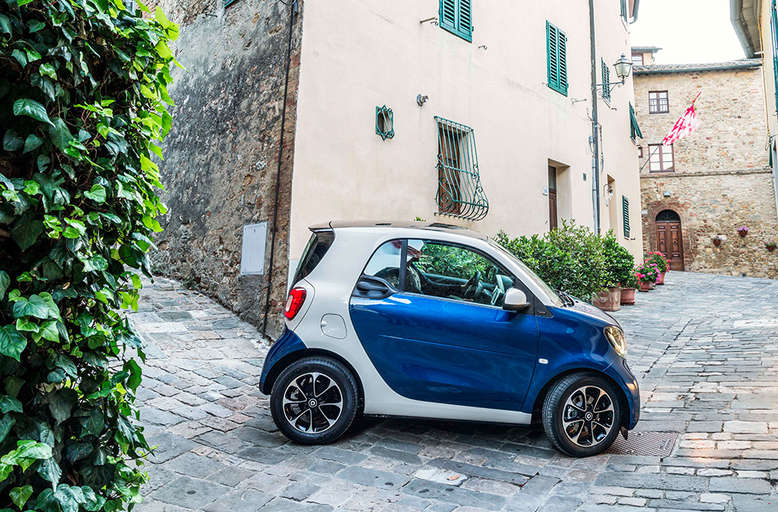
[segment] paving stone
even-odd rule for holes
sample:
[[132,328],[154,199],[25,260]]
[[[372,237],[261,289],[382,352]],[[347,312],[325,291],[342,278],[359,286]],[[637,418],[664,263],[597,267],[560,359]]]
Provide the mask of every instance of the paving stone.
[[382,457],[403,462],[409,464],[421,464],[421,459],[416,455],[402,451],[390,449],[379,446],[374,446],[370,451],[371,454]]
[[771,491],[771,484],[766,480],[746,478],[724,477],[716,477],[710,479],[710,490],[714,492],[749,493],[750,494],[769,494]]
[[738,433],[757,434],[766,433],[768,432],[767,423],[763,422],[753,422],[732,420],[734,421],[728,421],[724,423],[724,431],[727,432]]
[[174,458],[196,447],[198,445],[187,438],[167,432],[161,432],[147,436],[147,440],[149,444],[153,449],[151,460],[156,463],[162,463]]
[[357,464],[364,460],[368,456],[357,452],[342,449],[332,446],[326,446],[319,449],[313,454],[323,459],[337,461],[346,464]]
[[163,466],[165,469],[196,478],[204,478],[223,469],[227,469],[227,466],[207,457],[188,452],[181,455],[167,462]]
[[518,485],[524,485],[528,480],[528,475],[536,475],[539,469],[528,466],[517,464],[514,472],[469,464],[439,458],[429,461],[429,465],[439,468],[450,471],[461,473],[468,476],[484,478],[508,482]]
[[384,471],[356,466],[351,466],[339,472],[337,477],[361,485],[378,487],[388,489],[398,489],[410,479],[400,475]]
[[489,510],[500,510],[505,502],[505,498],[498,496],[432,482],[418,479],[413,479],[406,485],[402,487],[402,491],[425,499],[435,499],[455,503],[461,506],[473,506],[483,508]]
[[205,512],[254,512],[260,510],[266,510],[262,508],[272,497],[257,490],[249,489],[232,490],[204,508]]
[[617,482],[622,486],[634,488],[646,488],[672,490],[685,490],[699,492],[708,490],[708,480],[702,477],[682,475],[659,474],[615,473],[601,473],[595,481],[596,485],[606,485],[611,482]]
[[329,505],[313,503],[302,503],[278,497],[269,502],[262,508],[262,512],[329,512],[334,509]]
[[319,490],[321,488],[313,483],[305,482],[297,482],[290,485],[281,492],[280,496],[297,501],[301,501],[307,498]]
[[177,479],[163,487],[152,493],[151,497],[156,500],[167,503],[194,509],[201,509],[212,502],[220,498],[230,490],[228,487],[203,480],[195,479],[185,476]]

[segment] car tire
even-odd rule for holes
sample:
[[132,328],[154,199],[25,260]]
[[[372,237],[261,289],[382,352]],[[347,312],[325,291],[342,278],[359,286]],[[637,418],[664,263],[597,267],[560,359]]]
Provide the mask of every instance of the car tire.
[[294,442],[311,445],[332,443],[342,436],[351,426],[358,412],[359,390],[355,377],[347,367],[337,360],[325,357],[309,357],[294,362],[282,371],[273,384],[270,400],[272,417],[276,425],[283,434]]
[[610,447],[618,435],[623,422],[623,408],[620,391],[609,379],[591,373],[576,373],[563,377],[551,387],[544,400],[542,412],[542,420],[545,432],[556,448],[568,455],[576,457],[587,457],[601,453]]

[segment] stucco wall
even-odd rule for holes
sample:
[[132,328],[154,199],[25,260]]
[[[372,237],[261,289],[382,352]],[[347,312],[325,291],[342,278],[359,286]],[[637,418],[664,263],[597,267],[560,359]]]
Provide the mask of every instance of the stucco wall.
[[[702,93],[695,106],[701,121],[699,130],[674,145],[675,171],[662,173],[650,172],[648,163],[640,173],[643,207],[644,244],[647,249],[656,249],[656,215],[664,209],[674,210],[681,218],[685,266],[687,270],[716,272],[725,274],[778,277],[778,252],[766,251],[765,242],[778,240],[778,220],[776,213],[775,198],[764,135],[766,130],[761,69],[639,75],[635,77],[636,110],[644,136],[644,161],[649,156],[648,143],[659,143],[701,89]],[[649,90],[668,90],[670,114],[648,114],[648,94]],[[751,229],[746,237],[741,238],[735,229],[746,225]],[[719,248],[713,245],[715,235],[724,239]]]
[[[473,3],[473,43],[469,43],[425,20],[438,15],[438,1],[330,0],[306,3],[296,138],[295,170],[293,182],[290,259],[297,261],[308,237],[306,226],[331,219],[425,219],[462,224],[491,235],[502,229],[514,235],[548,231],[547,167],[549,159],[569,166],[560,177],[560,212],[580,223],[592,226],[591,90],[588,3],[580,1]],[[474,223],[436,214],[437,149],[435,114],[474,128],[482,183],[491,206],[486,219]],[[638,256],[642,251],[638,206],[639,192],[636,151],[629,138],[628,103],[632,98],[631,82],[613,91],[612,112],[600,102],[605,167],[602,184],[610,172],[617,180],[618,199],[624,192],[635,206],[632,216],[633,238],[624,243]],[[629,54],[628,29],[619,16],[619,0],[597,0],[599,52],[611,65],[621,53]],[[546,86],[546,19],[568,34],[569,96],[565,97]],[[374,132],[374,108],[385,104],[394,110],[395,138],[383,142]],[[416,104],[417,94],[430,96],[423,108]],[[603,206],[603,229],[609,229],[608,210]]]
[[[158,239],[160,250],[154,256],[154,269],[180,279],[206,292],[251,322],[261,325],[265,307],[273,214],[282,112],[289,15],[289,8],[280,2],[267,0],[238,0],[225,9],[219,0],[184,2],[170,2],[164,8],[172,19],[181,23],[181,35],[175,46],[176,56],[186,70],[176,68],[170,93],[176,104],[171,110],[174,126],[165,143],[161,175],[166,188],[164,199],[170,210],[163,220],[164,231]],[[279,211],[268,334],[277,335],[281,327],[280,307],[283,303],[286,285],[289,199],[294,141],[295,107],[302,21],[298,18],[294,27],[284,154],[280,179]],[[264,222],[268,223],[265,275],[240,276],[243,225]]]

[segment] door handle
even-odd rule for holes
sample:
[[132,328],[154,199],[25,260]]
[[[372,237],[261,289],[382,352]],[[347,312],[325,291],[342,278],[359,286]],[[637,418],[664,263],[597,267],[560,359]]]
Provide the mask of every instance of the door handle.
[[392,295],[396,291],[389,282],[377,277],[364,275],[358,280],[353,293],[353,296],[371,299],[382,299]]

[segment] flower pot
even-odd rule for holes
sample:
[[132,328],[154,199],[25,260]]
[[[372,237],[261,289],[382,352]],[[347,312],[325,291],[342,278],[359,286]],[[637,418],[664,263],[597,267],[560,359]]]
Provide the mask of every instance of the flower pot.
[[714,238],[713,241],[713,243],[715,247],[719,247],[721,245],[722,241],[720,238]]
[[621,297],[621,289],[617,287],[614,287],[605,289],[598,293],[595,299],[595,305],[599,308],[605,311],[617,311],[620,309]]
[[621,305],[635,305],[635,296],[636,288],[621,288]]
[[746,230],[739,230],[738,233],[740,237],[745,237],[747,235],[748,231]]
[[664,281],[665,273],[660,272],[659,274],[658,272],[656,283],[658,285],[663,285],[664,283]]
[[770,245],[766,246],[766,248],[769,252],[773,252],[776,248],[777,247],[773,245]]
[[656,288],[656,282],[651,282],[649,285],[652,290]]
[[644,292],[648,292],[651,288],[651,283],[647,282],[640,282],[639,285],[639,291]]

